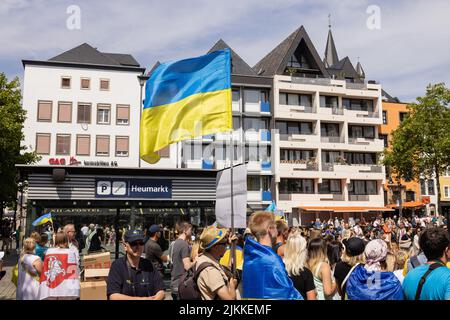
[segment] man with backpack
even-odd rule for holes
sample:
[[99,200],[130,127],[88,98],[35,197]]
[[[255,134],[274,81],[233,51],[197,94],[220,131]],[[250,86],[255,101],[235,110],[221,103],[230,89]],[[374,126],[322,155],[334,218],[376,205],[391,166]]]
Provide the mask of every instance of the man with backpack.
[[445,266],[450,259],[450,238],[447,231],[442,228],[427,228],[421,235],[419,240],[420,246],[429,262],[412,270],[407,274],[403,282],[403,288],[405,296],[407,300],[450,300],[450,269]]
[[210,226],[204,229],[200,237],[202,253],[197,259],[196,262],[192,267],[181,279],[179,286],[180,299],[196,299],[200,298],[203,300],[236,300],[236,296],[237,280],[232,277],[228,278],[227,274],[219,262],[221,257],[225,254],[228,241],[228,234],[227,229],[222,229],[214,226]]

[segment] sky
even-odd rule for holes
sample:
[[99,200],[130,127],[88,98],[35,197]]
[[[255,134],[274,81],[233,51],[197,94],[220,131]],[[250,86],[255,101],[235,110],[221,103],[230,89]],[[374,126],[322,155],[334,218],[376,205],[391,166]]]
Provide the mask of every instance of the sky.
[[416,97],[424,95],[426,86],[431,83],[445,82],[448,86],[450,82],[450,0],[398,0],[394,1],[380,0],[164,0],[79,0],[0,0],[0,72],[5,72],[9,78],[17,76],[22,80],[23,74],[21,59],[46,60],[85,42],[103,52],[132,54],[144,68],[151,69],[156,62],[192,57],[206,53],[221,38],[251,66],[255,64],[298,27],[304,26],[319,54],[323,59],[328,30],[329,13],[331,18],[332,30],[339,58],[349,57],[355,66],[359,58],[368,80],[377,80],[387,92],[405,102],[413,102]]

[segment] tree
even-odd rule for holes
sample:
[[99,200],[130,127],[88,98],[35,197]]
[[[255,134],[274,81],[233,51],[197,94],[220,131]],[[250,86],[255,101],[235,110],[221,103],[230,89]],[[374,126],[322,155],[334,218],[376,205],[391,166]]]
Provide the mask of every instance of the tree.
[[17,186],[18,178],[15,164],[27,164],[32,163],[38,160],[38,156],[33,152],[27,152],[25,146],[21,146],[21,142],[24,138],[23,129],[23,125],[26,118],[26,112],[21,105],[21,95],[19,79],[17,77],[13,80],[9,82],[4,73],[0,73],[0,172],[0,204],[1,208],[0,215],[0,220],[3,216],[4,209],[8,206],[15,206],[17,195]]
[[445,84],[441,83],[433,85],[428,85],[425,96],[417,98],[417,102],[408,105],[408,116],[393,133],[391,142],[392,148],[385,151],[384,164],[399,178],[407,179],[434,178],[437,180],[438,212],[442,214],[441,207],[441,201],[440,178],[442,174],[450,165],[450,89],[446,88]]

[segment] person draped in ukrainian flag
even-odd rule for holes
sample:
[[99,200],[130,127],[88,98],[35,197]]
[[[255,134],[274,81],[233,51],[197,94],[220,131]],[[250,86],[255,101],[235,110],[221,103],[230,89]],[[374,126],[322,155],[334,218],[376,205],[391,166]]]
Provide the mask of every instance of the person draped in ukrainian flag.
[[151,164],[158,162],[160,157],[156,152],[173,143],[206,135],[232,130],[231,87],[231,61],[229,48],[207,54],[196,58],[174,61],[161,64],[153,71],[146,83],[144,104],[142,114],[140,130],[140,158]]
[[289,300],[303,300],[301,295],[294,286],[292,281],[288,275],[284,264],[280,256],[276,254],[273,249],[277,236],[277,230],[273,213],[265,211],[260,211],[252,214],[249,221],[249,226],[251,233],[256,239],[251,236],[247,236],[244,247],[243,284],[243,299],[266,299]]

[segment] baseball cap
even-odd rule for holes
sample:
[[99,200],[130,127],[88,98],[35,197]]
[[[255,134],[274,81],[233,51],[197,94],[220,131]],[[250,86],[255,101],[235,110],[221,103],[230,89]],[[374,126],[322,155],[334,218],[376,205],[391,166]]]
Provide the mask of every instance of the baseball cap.
[[363,253],[365,249],[365,244],[363,240],[357,237],[353,237],[348,239],[345,239],[341,242],[344,244],[346,252],[349,256],[357,256]]
[[220,243],[222,239],[224,239],[227,235],[228,230],[224,228],[218,228],[214,226],[207,226],[209,227],[205,228],[200,236],[201,246],[201,248],[205,250],[210,248],[218,243]]
[[140,240],[143,241],[145,237],[141,230],[127,230],[124,237],[124,241],[128,243],[132,243],[132,242]]
[[149,229],[149,233],[153,234],[154,233],[161,231],[162,231],[160,226],[156,224],[152,224],[154,225],[151,225]]

